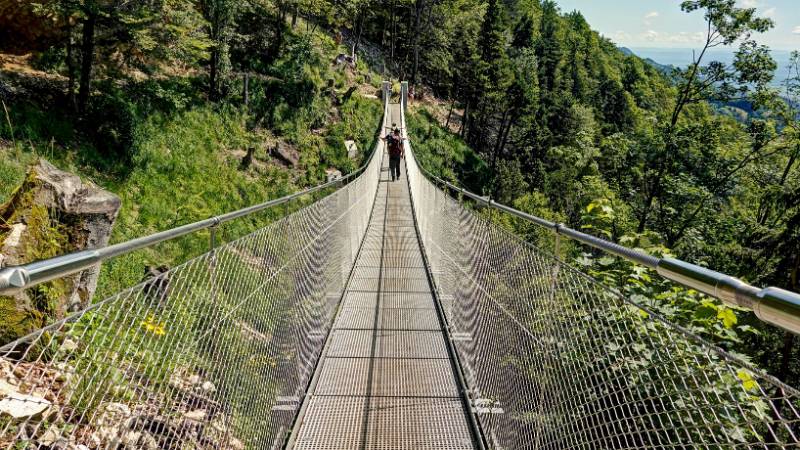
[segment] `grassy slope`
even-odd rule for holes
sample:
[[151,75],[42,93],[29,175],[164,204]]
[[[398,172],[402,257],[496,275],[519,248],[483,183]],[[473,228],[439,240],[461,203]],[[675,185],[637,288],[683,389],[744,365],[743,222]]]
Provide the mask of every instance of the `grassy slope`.
[[490,181],[489,166],[459,137],[443,127],[426,106],[416,107],[412,106],[407,117],[407,124],[415,155],[424,169],[444,179],[463,184],[469,190],[481,194]]
[[[327,65],[340,50],[327,35],[316,34],[312,40],[315,57],[324,63],[317,67],[308,66],[303,69],[314,82],[318,95],[309,104],[278,119],[271,130],[248,131],[248,118],[239,107],[210,105],[198,99],[190,99],[186,105],[169,111],[155,111],[146,115],[134,127],[129,163],[110,158],[87,138],[76,133],[72,121],[62,112],[27,104],[9,104],[9,118],[14,128],[13,139],[4,114],[0,135],[0,205],[23,179],[26,167],[38,157],[46,158],[61,168],[75,173],[122,197],[122,208],[111,242],[120,242],[282,196],[324,180],[326,167],[335,167],[346,173],[356,168],[361,161],[349,161],[342,140],[354,139],[363,151],[371,149],[381,112],[380,101],[355,95],[343,106],[333,109],[330,96],[321,94],[327,79],[334,79],[337,89],[359,80]],[[154,249],[137,252],[104,265],[98,295],[110,294],[141,280],[146,265],[174,265],[207,250],[209,233],[198,234],[164,244]],[[301,159],[298,167],[289,169],[271,161],[262,143],[265,136],[278,140],[300,151]],[[223,239],[235,238],[284,213],[282,209],[227,225],[221,232]],[[256,147],[256,163],[246,171],[239,170],[241,156],[250,145]]]

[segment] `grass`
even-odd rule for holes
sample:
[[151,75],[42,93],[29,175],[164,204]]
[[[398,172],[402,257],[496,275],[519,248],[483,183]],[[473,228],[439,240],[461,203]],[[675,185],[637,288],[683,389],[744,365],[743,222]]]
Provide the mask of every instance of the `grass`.
[[[104,86],[91,114],[92,128],[73,118],[68,109],[23,102],[9,104],[0,125],[0,204],[5,203],[24,179],[27,168],[41,156],[57,166],[120,196],[122,205],[111,239],[111,244],[125,241],[273,199],[325,181],[327,167],[347,173],[358,167],[372,151],[382,110],[380,101],[355,94],[346,103],[337,106],[327,89],[328,79],[333,79],[336,92],[341,94],[349,84],[364,78],[330,66],[329,61],[345,48],[337,46],[329,36],[318,32],[310,36],[292,36],[289,45],[302,51],[288,53],[276,63],[275,70],[304,92],[302,97],[282,96],[281,86],[251,83],[251,111],[245,111],[234,94],[229,104],[211,104],[201,99],[201,80],[173,79],[136,83],[126,87]],[[95,299],[104,298],[142,281],[147,266],[175,266],[208,251],[210,236],[206,230],[103,263]],[[226,224],[219,230],[218,241],[227,241],[244,235],[320,197],[315,196]],[[264,139],[283,142],[299,151],[300,163],[292,169],[271,162]],[[249,147],[255,147],[258,163],[245,171],[240,169],[241,157]],[[355,140],[362,154],[355,160],[349,160],[343,140]],[[257,123],[258,114],[269,114],[273,123]],[[64,247],[61,254],[73,250]]]
[[407,117],[407,124],[412,141],[412,145],[416,156],[423,168],[435,175],[447,180],[459,183],[472,192],[481,193],[487,188],[491,178],[488,165],[459,137],[443,127],[425,107],[417,109],[412,109]]

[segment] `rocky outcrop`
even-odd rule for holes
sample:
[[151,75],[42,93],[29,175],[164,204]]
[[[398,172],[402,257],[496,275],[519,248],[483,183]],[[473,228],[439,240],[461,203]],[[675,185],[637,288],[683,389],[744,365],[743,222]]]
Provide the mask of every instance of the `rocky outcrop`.
[[295,149],[284,143],[280,142],[276,142],[275,146],[270,149],[270,155],[285,166],[290,167],[295,167],[298,165],[300,157],[299,153]]
[[[96,374],[79,373],[68,363],[58,369],[44,362],[14,362],[0,356],[0,424],[0,448],[11,448],[13,443],[28,442],[28,448],[44,448],[54,450],[125,449],[145,449],[149,450],[190,448],[200,450],[244,450],[244,443],[236,438],[224,406],[212,398],[217,389],[212,382],[186,369],[178,369],[169,377],[170,395],[165,391],[157,390],[124,403],[117,400],[98,400],[90,411],[78,412],[68,403],[72,399],[82,399],[72,391]],[[110,393],[105,390],[104,397]]]
[[[89,183],[84,183],[75,175],[60,170],[41,159],[36,165],[30,168],[25,180],[6,204],[0,207],[0,266],[19,265],[84,249],[107,246],[120,206],[120,198]],[[99,266],[75,275],[41,285],[12,297],[0,297],[0,343],[7,342],[40,326],[48,319],[59,318],[88,304],[95,290],[99,273]]]

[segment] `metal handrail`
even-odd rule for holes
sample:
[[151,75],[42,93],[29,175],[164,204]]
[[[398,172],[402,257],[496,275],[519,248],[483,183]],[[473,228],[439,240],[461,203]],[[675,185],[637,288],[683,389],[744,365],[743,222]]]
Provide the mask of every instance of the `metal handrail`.
[[457,186],[434,175],[419,165],[421,172],[431,180],[478,203],[504,212],[550,230],[559,236],[563,236],[603,251],[655,270],[660,276],[687,287],[719,299],[730,306],[752,310],[759,319],[800,335],[800,294],[776,287],[758,288],[732,276],[674,258],[661,258],[602,239],[570,228],[563,224],[552,222],[496,202]]
[[[370,156],[361,167],[346,176],[273,200],[171,229],[98,249],[91,249],[21,265],[0,268],[0,295],[7,296],[14,295],[25,289],[85,270],[101,262],[189,234],[206,229],[212,229],[212,248],[213,244],[213,230],[221,224],[286,203],[300,197],[317,192],[337,184],[344,183],[364,172],[375,154],[379,145],[375,145]],[[384,92],[384,118],[381,122],[381,128],[384,124],[388,101]]]
[[101,248],[80,251],[65,255],[17,266],[10,266],[0,270],[0,295],[10,296],[30,287],[82,271],[106,260],[114,258],[198,231],[216,227],[223,223],[261,211],[290,201],[304,195],[310,194],[345,181],[360,172],[356,171],[344,177],[280,198],[246,208],[157,233]]

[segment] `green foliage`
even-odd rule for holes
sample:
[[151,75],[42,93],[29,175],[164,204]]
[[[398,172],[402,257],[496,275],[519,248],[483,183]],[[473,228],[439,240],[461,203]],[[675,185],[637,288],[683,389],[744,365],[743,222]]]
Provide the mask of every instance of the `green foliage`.
[[413,139],[412,144],[417,158],[422,166],[433,174],[446,180],[462,182],[465,187],[475,192],[483,192],[489,181],[489,173],[487,164],[468,146],[460,139],[449,131],[444,129],[430,112],[424,109],[418,110],[412,110],[407,117],[407,125],[409,129],[409,134]]
[[[122,197],[122,206],[111,243],[127,240],[275,198],[325,180],[327,167],[347,173],[358,167],[374,146],[375,130],[382,112],[379,102],[354,95],[343,105],[334,106],[337,96],[322,92],[328,78],[337,78],[345,89],[349,82],[346,75],[327,66],[340,49],[331,38],[320,33],[286,34],[286,45],[268,66],[251,67],[265,72],[250,79],[250,108],[240,108],[241,97],[230,95],[230,101],[211,105],[199,94],[206,80],[193,76],[147,77],[139,81],[120,79],[99,81],[84,118],[76,118],[68,104],[39,105],[34,102],[17,101],[9,105],[9,121],[14,127],[0,126],[0,138],[16,138],[15,152],[0,151],[0,201],[5,201],[24,176],[26,166],[41,155],[59,167],[89,178]],[[173,266],[208,250],[209,233],[200,233],[129,255],[103,265],[97,299],[140,282],[146,266]],[[287,207],[228,224],[220,230],[219,240],[238,237],[314,199],[308,198]],[[270,162],[269,148],[277,140],[299,151],[301,165],[294,170]],[[258,165],[244,172],[240,167],[242,155],[253,146]],[[354,139],[362,152],[361,160],[350,161],[343,142]]]
[[[459,137],[440,125],[434,114],[421,107],[407,117],[413,147],[422,165],[434,174],[532,214],[660,255],[670,249],[676,256],[760,283],[800,290],[800,174],[796,168],[800,159],[800,54],[794,54],[792,71],[780,92],[769,87],[776,64],[754,37],[772,27],[772,22],[734,0],[682,1],[681,10],[704,17],[709,34],[694,62],[667,75],[597,34],[579,12],[563,13],[553,0],[403,0],[398,2],[303,0],[182,0],[113,2],[90,0],[52,0],[37,6],[67,20],[65,39],[33,57],[35,66],[71,79],[68,92],[55,95],[52,104],[14,103],[0,133],[10,151],[0,153],[0,201],[21,181],[26,163],[41,155],[122,195],[123,209],[113,239],[117,242],[281,195],[322,180],[329,166],[348,172],[361,163],[348,159],[342,140],[355,140],[365,157],[373,145],[380,102],[342,95],[355,80],[365,80],[363,57],[356,69],[331,70],[328,63],[336,54],[351,52],[320,29],[346,30],[357,47],[366,39],[383,48],[386,72],[414,78],[453,105]],[[658,313],[731,350],[746,352],[762,365],[789,382],[800,380],[800,349],[780,333],[759,323],[751,314],[729,308],[698,293],[667,284],[649,272],[563,242],[558,256],[583,264],[592,274]],[[107,294],[139,281],[145,265],[174,264],[206,250],[208,235],[198,234],[104,265],[100,293]],[[252,147],[261,163],[269,159],[267,145],[288,145],[301,156],[295,171],[267,163],[239,171],[241,152]],[[556,251],[551,235],[530,225],[496,214],[492,219],[545,249]],[[225,227],[223,237],[238,236],[277,217],[278,212]],[[720,116],[732,99],[750,102],[760,119]],[[709,48],[737,44],[732,65],[709,60]],[[728,382],[751,388],[748,373],[732,374]],[[214,104],[198,93],[208,91]]]

